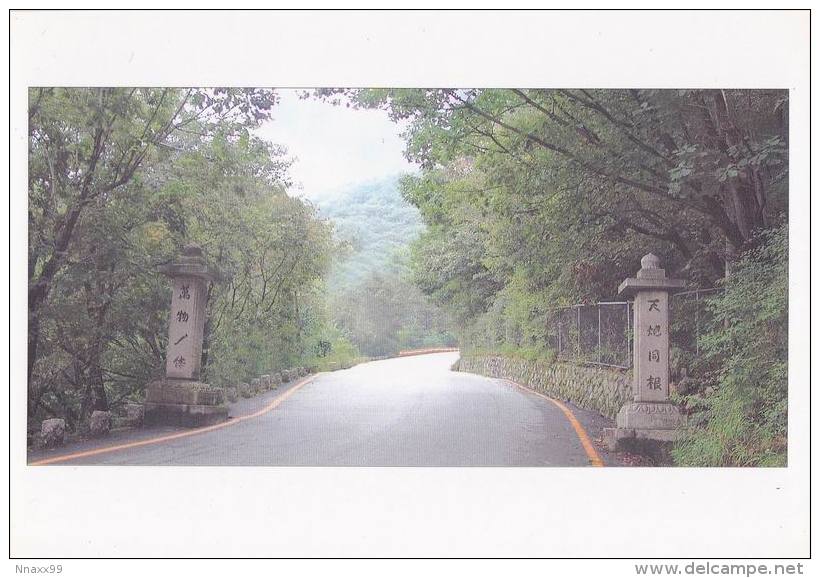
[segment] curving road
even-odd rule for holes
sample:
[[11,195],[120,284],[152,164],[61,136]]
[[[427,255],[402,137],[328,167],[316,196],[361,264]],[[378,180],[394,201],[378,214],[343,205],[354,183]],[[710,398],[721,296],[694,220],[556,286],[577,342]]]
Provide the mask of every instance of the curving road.
[[[579,424],[576,428],[562,409],[548,399],[501,380],[449,371],[459,353],[440,353],[370,362],[350,369],[316,375],[308,383],[292,385],[234,405],[231,414],[237,417],[256,412],[284,396],[272,410],[212,431],[58,462],[63,464],[160,465],[331,466],[588,466],[597,455],[608,465],[612,460],[598,444],[584,449],[577,427],[594,440],[610,422],[597,414],[566,405]],[[30,455],[30,462],[171,434],[181,430],[153,428],[115,434],[103,441],[87,442],[53,452]]]

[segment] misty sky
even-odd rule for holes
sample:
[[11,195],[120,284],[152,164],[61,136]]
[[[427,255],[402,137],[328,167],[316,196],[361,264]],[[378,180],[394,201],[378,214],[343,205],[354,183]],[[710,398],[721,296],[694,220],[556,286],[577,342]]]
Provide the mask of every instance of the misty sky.
[[400,173],[412,171],[416,168],[403,157],[404,144],[399,135],[401,128],[389,120],[386,112],[374,110],[355,110],[311,99],[299,100],[297,90],[280,90],[280,103],[274,110],[272,116],[257,132],[260,137],[288,148],[289,155],[297,159],[290,172],[296,185],[291,194],[303,195],[312,200],[318,201],[349,185]]

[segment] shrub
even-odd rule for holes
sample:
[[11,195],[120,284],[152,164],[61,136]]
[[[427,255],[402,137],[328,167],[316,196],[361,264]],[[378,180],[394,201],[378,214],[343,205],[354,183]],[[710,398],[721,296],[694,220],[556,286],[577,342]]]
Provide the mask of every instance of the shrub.
[[726,282],[724,294],[713,298],[709,302],[716,321],[701,340],[701,352],[715,369],[707,378],[709,388],[685,399],[688,405],[699,410],[691,416],[690,425],[694,426],[673,450],[673,458],[681,466],[785,466],[787,461],[787,442],[788,235],[786,225],[761,236],[756,248],[739,260]]

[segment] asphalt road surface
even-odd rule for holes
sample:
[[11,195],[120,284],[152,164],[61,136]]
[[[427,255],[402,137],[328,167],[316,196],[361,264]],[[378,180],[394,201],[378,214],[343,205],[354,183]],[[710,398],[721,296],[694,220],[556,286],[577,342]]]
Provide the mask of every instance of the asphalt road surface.
[[[185,437],[68,460],[60,464],[251,466],[589,466],[592,460],[588,449],[584,449],[579,434],[563,411],[550,400],[500,380],[449,370],[459,353],[439,353],[365,363],[347,370],[316,375],[309,383],[274,390],[256,398],[241,401],[230,409],[234,417],[256,412],[284,394],[288,396],[272,410],[219,429]],[[115,434],[109,438],[30,456],[31,461],[180,432],[171,428],[153,428]],[[565,404],[593,441],[609,421],[596,414]],[[597,443],[593,446],[605,464],[613,461]]]

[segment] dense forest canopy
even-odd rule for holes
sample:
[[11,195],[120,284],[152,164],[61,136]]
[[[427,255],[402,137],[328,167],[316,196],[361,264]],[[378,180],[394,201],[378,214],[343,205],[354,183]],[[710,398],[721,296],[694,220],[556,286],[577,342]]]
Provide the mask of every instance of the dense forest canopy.
[[74,429],[84,422],[92,410],[113,408],[127,399],[139,399],[147,383],[162,369],[170,294],[167,280],[158,274],[157,267],[174,259],[187,242],[200,243],[220,277],[210,286],[203,358],[204,379],[216,385],[246,379],[263,371],[310,358],[319,340],[344,340],[329,324],[322,281],[337,250],[330,225],[317,217],[312,207],[286,194],[288,165],[284,149],[250,136],[250,129],[267,118],[277,99],[274,90],[248,89],[35,88],[30,91],[29,126],[29,325],[28,361],[30,425],[43,417],[60,416]]
[[782,224],[787,208],[788,105],[786,91],[712,90],[662,90],[390,89],[346,90],[317,90],[320,98],[349,98],[359,106],[384,108],[394,119],[408,122],[406,156],[423,167],[422,175],[405,178],[402,189],[407,199],[419,208],[428,228],[415,248],[415,268],[421,288],[447,303],[467,326],[488,311],[497,299],[527,304],[524,316],[534,317],[552,304],[577,302],[613,296],[621,279],[635,268],[641,256],[650,250],[660,255],[668,270],[698,286],[713,286],[739,254],[754,247],[759,231]]

